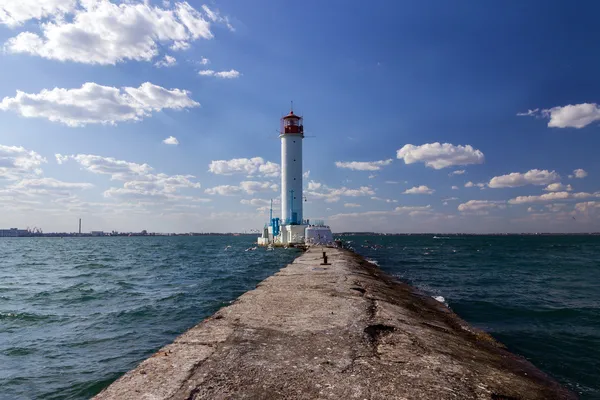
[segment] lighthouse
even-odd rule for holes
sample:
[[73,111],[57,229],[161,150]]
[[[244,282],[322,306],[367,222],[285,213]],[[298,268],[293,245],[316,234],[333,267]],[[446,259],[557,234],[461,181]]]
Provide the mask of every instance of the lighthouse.
[[289,246],[309,244],[331,244],[333,240],[330,228],[321,221],[311,221],[304,219],[303,204],[305,200],[303,193],[303,143],[304,135],[303,118],[295,114],[293,108],[289,113],[281,118],[280,123],[279,137],[281,142],[281,218],[274,217],[271,209],[269,223],[265,224],[262,235],[258,240],[258,245],[269,246],[274,245]]
[[281,118],[281,128],[280,132],[281,146],[281,200],[282,222],[287,225],[303,225],[303,214],[302,153],[302,144],[304,137],[302,117],[295,115],[292,109],[289,114]]

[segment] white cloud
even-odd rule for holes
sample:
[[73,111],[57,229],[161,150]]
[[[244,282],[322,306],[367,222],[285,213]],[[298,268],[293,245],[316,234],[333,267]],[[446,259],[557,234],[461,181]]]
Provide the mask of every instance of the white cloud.
[[401,183],[397,181],[392,181],[389,180],[384,182],[386,184],[397,184]]
[[206,193],[210,195],[233,196],[241,193],[241,188],[237,186],[227,185],[220,185],[222,186],[218,186],[211,188],[206,189],[205,192]]
[[400,213],[409,212],[407,213],[419,212],[430,211],[431,207],[432,206],[428,205],[426,206],[399,206],[394,209],[395,212]]
[[170,47],[171,50],[175,51],[186,50],[190,48],[190,46],[189,42],[183,41],[175,41]]
[[449,176],[460,175],[462,175],[466,173],[466,171],[464,170],[456,170],[454,171],[450,173],[449,172]]
[[[268,199],[262,199],[254,198],[252,199],[244,199],[240,200],[240,203],[245,205],[258,206],[256,207],[263,206],[270,206],[272,200]],[[280,199],[273,199],[273,204],[275,205],[280,203]]]
[[410,164],[418,162],[423,162],[427,166],[436,169],[440,169],[452,166],[461,165],[480,164],[484,162],[484,154],[479,150],[475,149],[470,145],[465,146],[461,145],[456,146],[449,143],[441,144],[437,142],[416,146],[411,144],[407,144],[397,151],[397,159],[403,159],[406,164]]
[[338,168],[342,168],[354,170],[365,171],[375,171],[380,170],[382,166],[386,166],[392,163],[392,158],[387,160],[376,161],[368,162],[357,162],[359,161],[346,162],[336,161],[335,164]]
[[386,202],[387,203],[397,203],[398,201],[399,200],[390,199],[375,197],[371,197],[371,200],[382,201]]
[[57,163],[60,165],[66,162],[70,159],[70,156],[67,155],[55,154],[55,158]]
[[280,187],[276,184],[268,182],[246,181],[240,182],[240,188],[247,193],[251,195],[257,192],[274,191],[276,192]]
[[212,161],[209,165],[209,171],[214,174],[221,175],[243,174],[248,176],[257,175],[261,175],[267,177],[278,177],[280,174],[280,165],[266,160],[260,157],[255,157],[253,158],[242,158],[227,160],[218,160]]
[[564,185],[561,183],[552,183],[545,188],[544,191],[554,192],[567,191],[572,191],[572,189],[571,185]]
[[200,65],[206,65],[210,63],[210,60],[208,58],[202,57],[200,61],[199,62]]
[[205,190],[205,193],[212,195],[231,196],[243,193],[244,192],[250,195],[252,195],[258,192],[265,192],[272,191],[276,192],[280,187],[276,184],[268,182],[247,181],[243,181],[237,186],[227,185],[223,185],[211,188]]
[[416,186],[403,192],[405,194],[431,194],[435,192],[435,190],[431,189],[424,185],[420,185],[422,186]]
[[460,204],[458,207],[458,211],[465,213],[472,213],[485,214],[489,212],[489,210],[496,209],[502,209],[507,207],[504,201],[477,200],[470,200],[465,203]]
[[[200,38],[207,39],[214,38],[210,28],[212,22],[231,24],[208,7],[204,7],[202,12],[195,9],[186,2],[176,2],[172,10],[153,6],[146,1],[114,3],[108,0],[81,0],[78,7],[73,6],[73,1],[62,1],[67,7],[57,8],[58,0],[43,0],[40,4],[51,4],[47,7],[34,6],[34,11],[19,14],[22,23],[27,18],[41,19],[54,16],[55,18],[40,25],[41,33],[23,32],[5,42],[6,51],[17,53],[24,53],[61,61],[71,61],[90,64],[115,64],[126,60],[149,61],[158,55],[160,46],[171,44],[171,49],[181,49],[189,47],[189,43]],[[7,11],[7,6],[2,6],[0,13],[0,21]],[[61,18],[61,14],[67,14],[68,18]],[[31,0],[26,0],[26,3],[35,3]]]
[[452,186],[451,189],[453,190],[457,190],[460,188],[457,186]]
[[582,179],[585,178],[588,174],[585,170],[581,169],[577,169],[573,171],[573,176],[576,178]]
[[42,173],[40,166],[48,161],[43,157],[34,151],[28,150],[20,146],[10,146],[0,145],[0,179],[14,180],[33,175],[38,175]]
[[13,27],[18,26],[31,19],[41,19],[50,16],[61,16],[65,14],[70,13],[74,10],[77,4],[77,0],[4,0],[0,2],[0,23]]
[[344,207],[349,208],[356,208],[361,207],[361,205],[356,203],[346,203],[345,202]]
[[65,182],[57,180],[53,178],[35,178],[31,179],[24,179],[13,185],[10,187],[17,189],[49,190],[53,190],[58,189],[58,190],[79,189],[88,189],[93,187],[93,185],[89,183],[77,183]]
[[176,194],[178,190],[185,188],[192,189],[197,189],[201,187],[200,183],[192,181],[194,175],[169,175],[162,173],[153,173],[153,168],[146,164],[140,164],[103,156],[82,154],[69,156],[55,155],[63,164],[68,160],[74,160],[82,167],[89,172],[102,175],[110,175],[111,180],[124,181],[123,187],[119,188],[113,187],[104,192],[104,197],[125,200],[151,200],[155,201],[168,200],[177,200],[196,201],[195,198],[184,197]]
[[538,115],[539,109],[540,108],[538,108],[531,110],[531,109],[526,112],[518,113],[517,112],[517,116],[534,116]]
[[600,202],[598,201],[590,201],[586,202],[578,203],[575,206],[575,210],[580,212],[584,212],[595,209],[600,208]]
[[105,157],[96,155],[82,154],[67,156],[57,154],[56,157],[61,159],[63,163],[70,159],[74,160],[78,163],[85,169],[92,173],[110,175],[112,180],[133,180],[138,177],[150,174],[153,168],[146,164],[141,164],[120,160],[110,157]]
[[544,194],[537,196],[520,196],[515,198],[508,201],[509,204],[522,204],[542,202],[562,200],[573,199],[582,199],[592,197],[600,197],[600,191],[592,194],[584,192],[574,193],[570,193],[566,191],[561,192],[552,192]]
[[162,141],[164,142],[162,143],[169,145],[178,145],[179,143],[179,141],[174,136],[170,136]]
[[142,84],[139,88],[125,87],[120,89],[113,87],[102,86],[88,81],[78,89],[65,89],[57,88],[50,90],[43,90],[37,94],[29,94],[18,90],[15,98],[5,97],[0,104],[0,110],[9,110],[29,118],[46,118],[54,122],[59,122],[72,127],[79,127],[88,124],[113,124],[124,121],[139,121],[155,112],[165,109],[181,109],[200,106],[191,99],[188,91],[177,89],[169,90],[148,82]]
[[312,180],[308,182],[308,190],[311,191],[318,190],[323,186],[322,184]]
[[311,172],[309,169],[307,172],[306,170],[303,174],[303,178],[304,180],[308,180],[310,176],[310,172]]
[[548,127],[562,128],[572,127],[577,128],[582,128],[596,121],[600,120],[600,108],[597,104],[583,103],[584,104],[570,105],[559,107],[555,107],[547,110],[543,110],[544,115],[549,116],[550,120],[548,123]]
[[202,70],[198,72],[199,75],[204,76],[213,76],[218,78],[227,79],[233,79],[238,78],[241,74],[239,71],[232,69],[228,71],[217,71],[219,72],[212,70]]
[[567,206],[567,204],[562,203],[559,203],[555,204],[548,204],[544,206],[546,209],[552,212],[559,212],[566,208]]
[[363,186],[357,189],[350,189],[346,187],[336,188],[332,188],[314,181],[310,181],[308,184],[308,190],[305,195],[319,199],[323,199],[327,202],[337,202],[343,197],[351,197],[372,196],[376,195],[373,189],[367,186]]
[[488,185],[492,188],[521,187],[529,184],[536,185],[547,185],[560,179],[560,176],[554,171],[533,169],[525,173],[515,173],[494,177],[490,181]]
[[473,187],[478,187],[483,190],[487,185],[484,183],[474,183],[470,181],[466,183],[465,183],[464,187],[470,188]]
[[164,67],[171,67],[176,65],[177,63],[176,58],[169,55],[165,55],[164,58],[155,63],[154,65],[159,68]]

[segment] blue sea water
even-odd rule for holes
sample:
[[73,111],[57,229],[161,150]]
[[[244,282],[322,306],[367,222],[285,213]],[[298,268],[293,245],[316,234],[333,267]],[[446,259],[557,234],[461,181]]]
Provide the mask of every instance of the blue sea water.
[[[203,236],[199,237],[25,238],[0,238],[0,399],[83,399],[91,397],[159,348],[294,259],[300,253],[290,249],[245,251],[255,239],[250,237]],[[491,333],[511,350],[522,355],[586,399],[600,399],[600,237],[582,236],[460,236],[436,237],[429,236],[346,236],[356,251],[377,262],[383,270],[444,301],[466,321]]]

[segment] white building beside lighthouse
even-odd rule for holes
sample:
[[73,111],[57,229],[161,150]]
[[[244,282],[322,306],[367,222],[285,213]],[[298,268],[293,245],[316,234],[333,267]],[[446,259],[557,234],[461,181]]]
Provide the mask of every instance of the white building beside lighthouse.
[[281,118],[280,136],[281,144],[281,218],[274,218],[271,211],[269,223],[265,226],[262,236],[258,240],[259,245],[279,244],[283,245],[313,243],[329,243],[333,241],[331,230],[321,222],[310,223],[309,219],[304,219],[303,208],[303,203],[306,199],[303,194],[303,153],[302,144],[304,137],[303,118],[295,114],[292,109],[289,114]]

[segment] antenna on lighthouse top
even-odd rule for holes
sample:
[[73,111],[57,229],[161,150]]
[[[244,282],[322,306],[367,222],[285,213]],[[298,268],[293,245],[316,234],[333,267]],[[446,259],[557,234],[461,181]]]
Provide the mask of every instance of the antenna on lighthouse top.
[[291,101],[291,113],[293,113],[293,101]]

